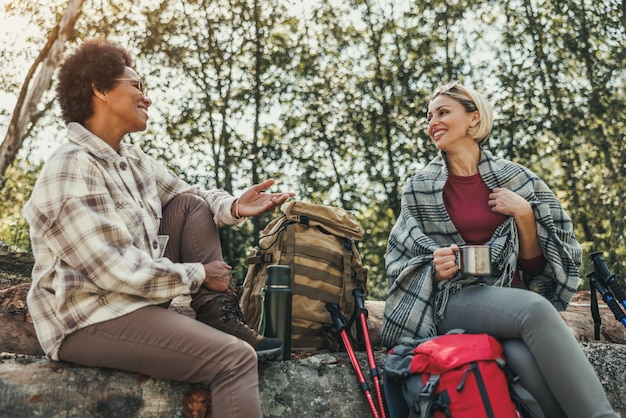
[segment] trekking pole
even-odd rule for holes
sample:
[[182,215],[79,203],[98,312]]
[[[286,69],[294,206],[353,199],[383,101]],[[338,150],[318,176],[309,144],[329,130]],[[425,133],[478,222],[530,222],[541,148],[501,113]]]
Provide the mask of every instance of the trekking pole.
[[344,319],[341,314],[339,305],[335,303],[327,303],[326,307],[330,314],[334,325],[340,335],[345,348],[357,377],[358,382],[361,389],[364,394],[373,417],[376,418],[380,418],[378,413],[370,390],[359,364],[350,341],[346,328],[346,324]]
[[601,281],[597,277],[594,272],[592,272],[587,274],[588,279],[589,278],[591,286],[594,286],[595,288],[601,295],[603,300],[612,311],[616,319],[622,323],[626,328],[626,314],[622,310],[619,305],[613,297],[613,296]]
[[353,292],[355,303],[355,312],[360,322],[370,369],[370,373],[376,394],[381,417],[386,418],[384,402],[382,391],[382,381],[379,376],[379,372],[376,363],[371,342],[369,330],[367,323],[368,312],[364,305],[364,292],[362,288],[356,288]]
[[596,280],[595,273],[592,272],[587,274],[587,278],[589,279],[590,291],[590,305],[591,311],[594,327],[594,340],[600,340],[600,336],[601,318],[599,310],[596,291],[597,293],[596,284],[595,286]]
[[609,287],[614,296],[622,305],[626,310],[626,296],[617,282],[614,274],[610,271],[603,258],[601,252],[596,252],[591,255],[594,267],[594,272],[596,273],[598,280],[602,281],[605,287]]

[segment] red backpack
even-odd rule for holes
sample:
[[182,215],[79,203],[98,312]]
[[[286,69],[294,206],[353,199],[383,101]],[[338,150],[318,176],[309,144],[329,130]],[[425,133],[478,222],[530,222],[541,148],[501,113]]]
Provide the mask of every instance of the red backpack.
[[450,333],[423,341],[411,340],[392,348],[385,363],[385,371],[391,378],[403,380],[403,394],[410,411],[410,417],[459,418],[518,418],[522,416],[512,398],[509,384],[513,376],[506,366],[502,345],[494,338],[486,334]]

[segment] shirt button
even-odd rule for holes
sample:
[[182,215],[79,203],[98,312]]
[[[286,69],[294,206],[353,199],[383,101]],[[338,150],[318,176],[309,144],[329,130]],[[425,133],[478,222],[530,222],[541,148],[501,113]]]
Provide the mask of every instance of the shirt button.
[[154,250],[155,248],[155,250],[158,249],[159,246],[157,241],[155,239],[152,244]]
[[120,165],[119,164],[121,170],[126,170],[127,166],[126,162],[121,162]]
[[196,281],[195,281],[191,284],[190,289],[190,291],[193,293],[197,292],[200,286],[200,283]]

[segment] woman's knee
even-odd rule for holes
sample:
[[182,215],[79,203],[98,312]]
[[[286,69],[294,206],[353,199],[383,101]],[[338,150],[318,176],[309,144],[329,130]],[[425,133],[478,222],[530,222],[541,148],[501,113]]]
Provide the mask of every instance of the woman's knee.
[[221,248],[219,239],[218,228],[214,221],[212,212],[207,202],[199,196],[187,193],[183,193],[172,200],[164,209],[160,227],[159,234],[168,235],[169,238],[164,256],[175,262],[196,262],[207,263],[214,260],[222,260]]
[[525,300],[522,305],[522,314],[527,323],[532,324],[535,326],[542,324],[546,325],[550,324],[554,321],[562,321],[558,312],[554,306],[544,297],[536,293],[528,291],[525,296]]
[[173,210],[178,211],[182,211],[186,213],[189,213],[199,209],[206,209],[210,212],[210,208],[207,202],[200,196],[189,193],[182,193],[172,199],[164,208],[164,214],[169,211]]
[[[252,376],[258,377],[258,361],[256,352],[252,346],[241,340],[232,339],[233,342],[221,347],[222,355],[218,363],[222,366],[222,370],[216,374],[219,381],[220,377],[228,379],[249,378]],[[214,364],[209,366],[214,367]]]
[[240,342],[239,346],[240,354],[242,359],[241,362],[246,364],[247,366],[256,370],[258,366],[258,360],[257,353],[253,347],[249,343],[238,341]]
[[257,353],[251,345],[240,339],[233,339],[235,340],[223,349],[227,354],[227,360],[225,364],[239,368],[251,368],[256,370],[258,363]]

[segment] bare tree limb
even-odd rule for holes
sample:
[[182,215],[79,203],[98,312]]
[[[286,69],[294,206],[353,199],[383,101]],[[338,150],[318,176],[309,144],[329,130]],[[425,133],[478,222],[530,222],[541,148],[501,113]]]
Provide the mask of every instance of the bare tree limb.
[[13,112],[12,118],[3,141],[0,145],[0,190],[4,185],[4,175],[6,170],[13,162],[21,146],[27,132],[28,126],[34,124],[43,116],[43,112],[36,112],[36,108],[43,94],[50,88],[54,71],[61,59],[66,41],[74,38],[74,26],[81,13],[84,0],[69,0],[67,7],[58,25],[51,31],[46,44],[28,71]]

